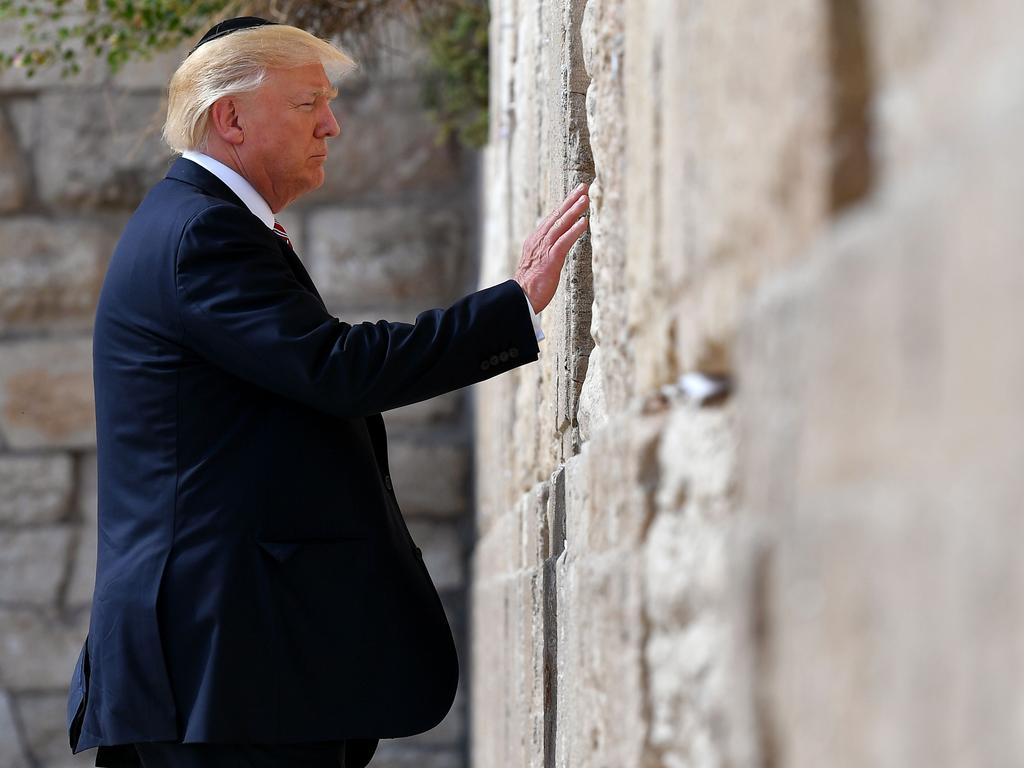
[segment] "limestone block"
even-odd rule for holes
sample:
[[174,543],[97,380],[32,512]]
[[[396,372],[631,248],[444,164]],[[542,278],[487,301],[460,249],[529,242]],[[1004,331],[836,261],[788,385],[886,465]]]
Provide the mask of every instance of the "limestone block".
[[437,144],[437,126],[419,104],[420,94],[415,82],[385,81],[359,92],[350,92],[343,80],[334,109],[341,131],[340,135],[328,141],[328,157],[324,165],[325,179],[323,186],[302,199],[309,203],[333,203],[370,198],[383,198],[415,190],[434,190],[445,187],[456,189],[461,172],[461,162],[458,149],[453,144]]
[[389,446],[389,464],[395,492],[403,511],[411,515],[427,514],[452,517],[459,515],[466,509],[469,459],[467,446],[459,444],[415,441],[411,439],[392,440]]
[[0,626],[5,627],[0,639],[0,676],[3,686],[13,691],[32,690],[43,688],[66,689],[88,630],[88,614],[83,612],[72,618],[61,617],[50,609],[0,608]]
[[43,525],[60,521],[66,517],[71,503],[73,475],[71,457],[65,454],[25,455],[7,454],[0,456],[0,523],[19,525]]
[[517,507],[495,516],[491,521],[491,525],[487,532],[478,536],[473,554],[473,583],[485,584],[494,581],[500,581],[519,569],[519,558],[521,551],[521,540],[522,528]]
[[[570,538],[569,548],[556,566],[558,618],[557,649],[557,687],[554,755],[556,765],[640,765],[645,731],[641,651],[642,647],[641,582],[636,559],[627,549],[593,555],[577,554]],[[571,505],[566,514],[573,516]]]
[[158,95],[117,91],[105,89],[46,92],[39,96],[40,124],[48,127],[40,136],[35,158],[35,170],[39,197],[46,204],[62,207],[94,207],[133,209],[151,185],[162,178],[170,164],[171,152],[159,139],[165,110]]
[[4,114],[0,111],[0,212],[6,213],[17,210],[26,203],[29,192],[28,170],[14,129]]
[[98,534],[97,513],[98,507],[96,454],[91,452],[83,455],[79,461],[78,470],[78,482],[77,505],[80,515],[80,520],[77,539],[71,564],[70,578],[65,598],[66,603],[71,606],[82,606],[91,604],[94,587],[98,546]]
[[30,764],[27,757],[22,748],[21,741],[14,718],[11,698],[6,691],[0,691],[0,766],[7,768],[27,768]]
[[56,768],[79,766],[93,766],[95,762],[95,750],[72,755],[68,745],[68,735],[66,725],[66,693],[61,691],[53,693],[34,692],[19,694],[15,705],[19,713],[19,718],[23,726],[28,750],[39,765]]
[[471,388],[475,435],[473,456],[476,499],[476,511],[478,535],[481,539],[490,528],[494,519],[507,510],[512,502],[513,494],[511,480],[515,450],[511,440],[512,425],[515,415],[507,405],[511,400],[516,370],[479,383]]
[[462,587],[465,583],[464,554],[455,524],[413,519],[407,522],[412,538],[422,550],[424,562],[438,591]]
[[389,206],[375,209],[339,209],[322,211],[311,215],[309,222],[312,245],[308,252],[312,277],[324,298],[357,306],[376,302],[440,300],[449,296],[457,282],[463,257],[464,239],[463,224],[457,214],[449,210],[424,210],[410,206]]
[[39,133],[38,120],[39,114],[38,101],[33,94],[7,96],[4,101],[9,119],[22,152],[27,154],[36,148]]
[[872,53],[871,61],[876,97],[873,105],[872,150],[883,175],[896,177],[918,164],[947,154],[956,135],[973,125],[980,126],[997,121],[1008,100],[1016,93],[1017,74],[1024,58],[1013,32],[1024,22],[1024,8],[1010,0],[989,0],[971,8],[944,1],[939,6],[918,0],[896,6],[873,0],[864,0],[863,14]]
[[[762,670],[775,725],[770,736],[786,765],[997,765],[1014,761],[1024,746],[1016,715],[1024,705],[1015,677],[1024,622],[1011,599],[1024,588],[1024,569],[1016,545],[1024,460],[1019,391],[1024,378],[1024,355],[1011,340],[1022,319],[1024,225],[1018,211],[1024,196],[1019,138],[1024,127],[1024,93],[1018,81],[1008,81],[977,121],[962,119],[943,146],[881,189],[872,203],[844,218],[814,251],[807,266],[773,286],[769,302],[757,304],[745,326],[741,412],[751,414],[744,430],[753,457],[742,478],[755,520],[770,525],[771,569],[764,595],[765,642],[773,651],[771,668]],[[986,83],[1005,58],[996,47],[988,57],[974,59],[976,83]],[[780,417],[771,398],[786,376],[798,377],[797,406],[783,396]],[[795,349],[792,373],[778,375],[766,349]],[[794,456],[780,465],[784,480],[767,474],[769,453]],[[997,42],[1006,17],[982,15]],[[947,75],[945,63],[929,70],[927,77]]]
[[44,604],[56,604],[59,589],[64,579],[72,534],[72,526],[65,524],[44,527],[0,530],[0,601],[9,602]]
[[388,411],[385,417],[388,426],[407,427],[413,426],[420,427],[455,421],[460,417],[466,397],[464,392],[457,390],[424,401]]
[[428,768],[462,768],[465,764],[462,757],[461,751],[454,749],[447,749],[427,751],[419,748],[411,748],[401,745],[404,740],[382,740],[373,758],[374,768]]
[[95,414],[92,377],[91,338],[80,338],[64,341],[37,340],[5,342],[0,353],[0,430],[10,446],[20,449],[49,448],[87,448],[95,445]]
[[144,58],[134,58],[123,66],[110,80],[115,87],[126,90],[146,90],[166,92],[172,75],[184,58],[191,46],[183,45],[169,51],[155,52]]
[[730,2],[704,6],[658,0],[632,5],[625,24],[625,113],[631,117],[627,124],[625,196],[631,258],[628,287],[639,391],[649,391],[689,370],[727,370],[742,297],[760,276],[797,257],[818,231],[827,212],[828,73],[821,4],[806,1],[758,6],[753,12],[746,3]]
[[5,248],[0,255],[0,330],[84,329],[91,326],[107,263],[115,245],[122,220],[80,220],[60,219],[55,221],[35,216],[11,218],[0,221],[0,237],[5,242],[18,244],[17,248]]

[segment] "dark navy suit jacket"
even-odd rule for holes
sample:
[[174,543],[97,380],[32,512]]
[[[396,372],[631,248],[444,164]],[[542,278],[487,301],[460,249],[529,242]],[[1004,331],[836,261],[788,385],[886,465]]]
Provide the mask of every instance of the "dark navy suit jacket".
[[445,612],[400,510],[390,481],[383,411],[473,384],[537,359],[538,346],[523,292],[514,279],[463,297],[447,309],[423,311],[412,324],[381,321],[349,324],[330,314],[298,257],[215,176],[190,161],[179,158],[132,215],[107,269],[95,316],[93,351],[98,473],[98,562],[89,631],[70,681],[67,721],[72,751],[149,741],[279,743],[409,736],[432,728],[447,714],[455,694],[460,667]]

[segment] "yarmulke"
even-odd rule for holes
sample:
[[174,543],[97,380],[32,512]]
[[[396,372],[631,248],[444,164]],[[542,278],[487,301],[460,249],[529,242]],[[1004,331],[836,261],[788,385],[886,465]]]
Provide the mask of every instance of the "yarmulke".
[[210,41],[227,35],[238,30],[276,24],[276,22],[253,16],[244,16],[230,19],[220,22],[212,27],[204,35],[190,51],[188,55],[191,55],[197,48]]

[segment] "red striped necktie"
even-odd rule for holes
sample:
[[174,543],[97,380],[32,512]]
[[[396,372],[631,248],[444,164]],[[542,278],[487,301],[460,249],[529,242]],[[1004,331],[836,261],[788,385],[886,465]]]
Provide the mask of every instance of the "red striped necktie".
[[282,238],[289,248],[293,247],[286,231],[282,225],[275,219],[274,224],[274,230],[277,235]]

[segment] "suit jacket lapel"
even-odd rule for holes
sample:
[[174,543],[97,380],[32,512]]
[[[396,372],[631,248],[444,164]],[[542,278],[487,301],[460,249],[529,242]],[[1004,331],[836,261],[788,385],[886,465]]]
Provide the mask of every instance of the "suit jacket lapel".
[[[180,156],[167,172],[166,177],[187,183],[206,193],[249,210],[243,201],[223,182],[216,176],[201,166]],[[297,280],[319,300],[326,310],[326,305],[301,261],[292,249],[275,233],[274,238]],[[265,228],[264,223],[254,216],[259,226]]]

